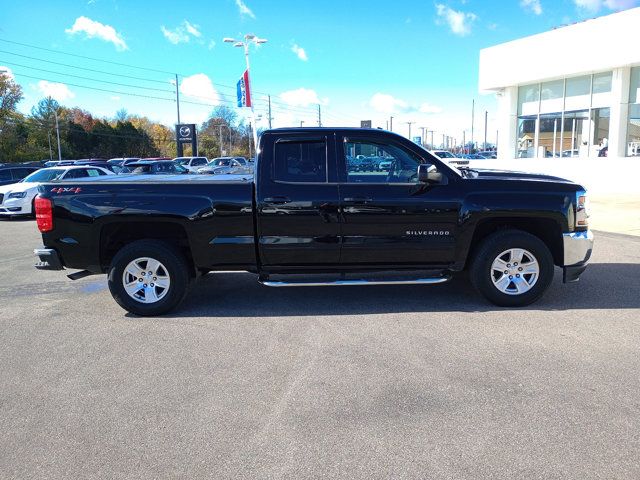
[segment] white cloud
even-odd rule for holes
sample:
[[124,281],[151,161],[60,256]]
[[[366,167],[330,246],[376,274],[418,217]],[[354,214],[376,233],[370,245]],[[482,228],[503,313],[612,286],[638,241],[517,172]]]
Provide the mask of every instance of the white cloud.
[[208,45],[208,49],[211,50],[216,47],[216,41],[214,40],[210,40],[209,44]]
[[50,96],[56,100],[61,102],[75,97],[75,94],[68,88],[66,84],[62,83],[58,83],[42,80],[37,83],[37,88],[43,96],[48,97]]
[[180,87],[180,91],[183,95],[195,97],[210,102],[215,105],[220,103],[219,95],[210,78],[205,73],[199,73],[188,77],[183,78]]
[[436,10],[438,17],[446,22],[452,32],[453,33],[460,36],[465,36],[471,33],[471,24],[477,19],[477,15],[471,12],[457,11],[443,4],[436,4]]
[[520,6],[525,10],[529,11],[535,14],[536,15],[540,15],[544,12],[541,5],[540,0],[521,0],[520,2]]
[[380,93],[376,93],[371,98],[369,102],[369,106],[379,113],[389,114],[394,113],[408,113],[417,112],[425,114],[434,114],[442,112],[442,108],[425,102],[417,106],[409,104],[407,101],[400,99],[388,94]]
[[640,4],[640,1],[636,0],[574,0],[574,2],[579,9],[585,10],[591,13],[595,13],[604,8],[617,11],[623,10],[634,7]]
[[198,38],[202,36],[201,32],[199,30],[199,26],[191,24],[191,23],[186,20],[183,23],[183,24],[188,33],[195,37],[199,37]]
[[15,78],[12,71],[9,67],[0,65],[0,71],[2,75],[9,77],[9,79],[14,80]]
[[442,113],[442,108],[432,105],[428,103],[423,103],[419,106],[418,111],[421,113],[429,114],[433,114]]
[[292,106],[301,106],[306,107],[312,105],[320,104],[323,105],[328,103],[328,99],[320,99],[314,89],[300,88],[299,89],[287,91],[280,94],[280,98],[286,103]]
[[200,38],[202,35],[198,25],[192,24],[185,19],[182,23],[173,29],[168,29],[163,24],[160,28],[166,39],[172,44],[187,43],[191,40],[191,37]]
[[65,30],[66,33],[72,35],[83,33],[85,34],[86,38],[98,38],[111,43],[120,51],[126,50],[129,48],[123,38],[112,26],[103,24],[99,22],[90,19],[84,16],[80,16],[75,21],[72,27]]
[[294,44],[291,49],[292,52],[297,55],[298,58],[303,61],[308,61],[308,57],[306,53],[305,49],[296,44]]
[[395,98],[392,95],[380,93],[375,93],[369,101],[369,105],[375,110],[381,113],[390,113],[402,111],[407,111],[409,107],[408,103],[400,99]]
[[243,0],[236,0],[236,5],[238,6],[240,14],[242,15],[246,15],[250,17],[256,19],[255,15],[249,7],[245,4]]

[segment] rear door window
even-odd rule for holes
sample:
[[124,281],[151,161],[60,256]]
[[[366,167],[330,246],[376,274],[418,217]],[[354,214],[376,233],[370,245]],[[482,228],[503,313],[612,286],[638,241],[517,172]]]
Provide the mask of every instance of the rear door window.
[[301,183],[327,183],[327,145],[325,140],[302,140],[300,141],[277,141],[275,145],[273,180],[277,181]]

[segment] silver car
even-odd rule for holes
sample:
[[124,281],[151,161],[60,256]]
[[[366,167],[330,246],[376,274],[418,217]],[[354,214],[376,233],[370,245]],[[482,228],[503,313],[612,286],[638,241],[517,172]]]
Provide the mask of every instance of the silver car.
[[253,164],[247,161],[247,159],[243,157],[219,157],[211,160],[208,165],[197,170],[197,173],[202,174],[213,174],[217,175],[222,174],[253,174]]

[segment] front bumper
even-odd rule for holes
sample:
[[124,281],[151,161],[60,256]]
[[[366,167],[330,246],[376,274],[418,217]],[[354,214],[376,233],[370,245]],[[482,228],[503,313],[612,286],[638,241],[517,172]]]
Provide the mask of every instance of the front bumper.
[[35,248],[34,253],[40,260],[35,264],[35,268],[41,270],[64,270],[62,263],[58,254],[55,250],[46,248],[36,249]]
[[7,194],[6,194],[0,207],[0,216],[3,215],[11,216],[12,215],[22,215],[31,214],[31,199],[27,198],[17,198],[9,199]]
[[563,266],[563,279],[564,283],[577,282],[579,278],[586,268],[592,253],[594,241],[594,237],[592,231],[578,231],[580,232],[563,233],[563,240],[564,259]]

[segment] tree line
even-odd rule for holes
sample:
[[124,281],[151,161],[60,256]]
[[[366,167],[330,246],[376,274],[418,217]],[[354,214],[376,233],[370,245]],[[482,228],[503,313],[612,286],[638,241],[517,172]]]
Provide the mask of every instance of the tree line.
[[[118,111],[113,118],[96,118],[89,112],[79,107],[64,107],[51,97],[41,99],[26,115],[16,109],[23,98],[22,87],[7,75],[0,73],[0,163],[35,161],[59,158],[56,125],[56,116],[60,139],[60,150],[62,159],[131,157],[174,157],[176,153],[175,131],[144,116],[130,114],[124,109]],[[251,130],[233,109],[221,105],[212,111],[210,116],[198,129],[198,154],[210,158],[223,155],[248,156],[250,152]],[[186,151],[185,155],[196,153]]]

